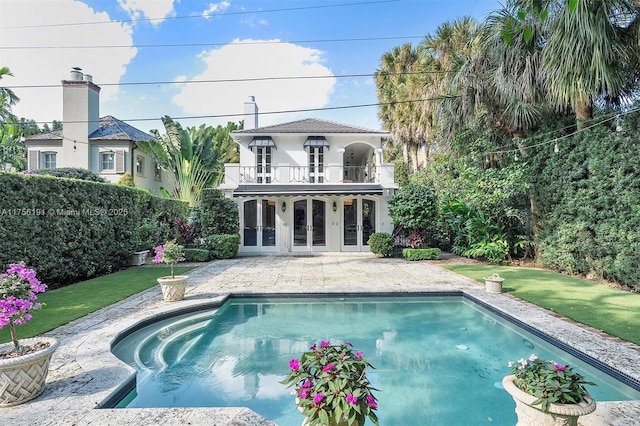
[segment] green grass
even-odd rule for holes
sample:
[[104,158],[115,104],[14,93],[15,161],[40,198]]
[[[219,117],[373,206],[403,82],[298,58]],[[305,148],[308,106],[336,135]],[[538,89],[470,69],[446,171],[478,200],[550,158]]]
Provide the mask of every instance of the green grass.
[[485,284],[483,278],[497,272],[504,279],[503,291],[516,297],[560,314],[574,320],[636,344],[640,344],[640,295],[612,288],[608,286],[542,269],[514,267],[503,267],[483,265],[446,265],[445,268]]
[[[16,326],[18,339],[36,336],[60,326],[147,289],[157,284],[156,279],[160,277],[170,275],[170,267],[159,266],[157,267],[134,267],[67,286],[62,288],[51,290],[39,295],[38,301],[47,305],[33,312],[33,318],[25,324]],[[6,327],[0,331],[0,343],[11,341],[9,328]],[[175,274],[183,274],[195,268],[193,267],[175,267]]]

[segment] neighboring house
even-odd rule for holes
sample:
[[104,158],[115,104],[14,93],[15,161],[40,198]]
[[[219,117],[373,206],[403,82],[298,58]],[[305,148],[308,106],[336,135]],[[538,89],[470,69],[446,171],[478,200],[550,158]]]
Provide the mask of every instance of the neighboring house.
[[231,133],[240,148],[240,164],[225,164],[225,181],[220,187],[228,196],[234,198],[239,207],[241,231],[240,253],[255,253],[369,251],[367,241],[373,232],[392,232],[393,225],[388,213],[388,200],[398,186],[394,181],[394,165],[382,162],[383,145],[390,133],[317,119],[308,119],[258,128],[258,110],[254,97],[245,103],[245,128]]
[[154,195],[161,196],[160,190],[165,176],[148,154],[137,149],[137,142],[153,140],[154,137],[112,116],[99,117],[99,97],[100,87],[93,83],[90,75],[84,74],[76,67],[71,71],[70,80],[62,80],[63,92],[63,128],[52,132],[30,136],[25,140],[28,151],[28,170],[71,167],[91,170],[114,184],[127,172],[131,174],[137,187],[149,190]]

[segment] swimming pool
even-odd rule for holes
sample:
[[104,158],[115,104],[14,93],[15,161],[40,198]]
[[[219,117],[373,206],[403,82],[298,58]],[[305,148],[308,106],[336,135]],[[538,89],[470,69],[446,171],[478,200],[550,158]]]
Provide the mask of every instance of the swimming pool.
[[296,409],[289,389],[279,383],[288,372],[288,360],[297,357],[318,340],[330,340],[335,343],[351,341],[375,367],[369,374],[377,393],[380,407],[378,412],[382,425],[410,425],[420,418],[423,424],[514,424],[516,420],[512,398],[501,388],[500,381],[508,372],[507,362],[535,353],[541,357],[572,365],[599,386],[588,389],[597,401],[640,399],[640,393],[471,301],[461,296],[381,298],[380,297],[300,299],[280,298],[230,299],[219,309],[169,318],[131,333],[114,346],[113,353],[138,370],[136,390],[121,403],[120,407],[150,407],[245,406],[280,425],[299,425],[303,419]]

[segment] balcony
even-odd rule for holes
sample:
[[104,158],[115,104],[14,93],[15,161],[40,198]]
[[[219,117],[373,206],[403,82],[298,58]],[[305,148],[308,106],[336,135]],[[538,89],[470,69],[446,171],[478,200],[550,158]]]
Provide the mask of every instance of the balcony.
[[225,179],[220,188],[234,188],[239,185],[254,184],[347,184],[359,183],[368,184],[374,183],[394,185],[394,165],[390,163],[384,163],[377,166],[372,165],[358,166],[347,166],[331,165],[320,168],[311,168],[307,166],[298,166],[282,165],[265,167],[261,166],[242,166],[237,163],[226,163],[225,168]]

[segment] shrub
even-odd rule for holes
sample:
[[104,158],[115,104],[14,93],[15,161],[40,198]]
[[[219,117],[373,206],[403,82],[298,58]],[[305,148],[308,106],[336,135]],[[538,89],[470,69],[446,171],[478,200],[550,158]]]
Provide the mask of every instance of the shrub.
[[187,246],[193,246],[200,237],[198,230],[193,224],[185,220],[181,219],[178,219],[173,223],[176,228],[177,238],[176,238],[178,243]]
[[205,249],[198,249],[188,248],[184,249],[184,253],[185,261],[190,262],[208,262],[210,259],[210,251]]
[[210,251],[213,258],[220,259],[226,259],[233,258],[237,253],[240,241],[240,234],[219,234],[217,235],[210,235],[204,238],[203,246]]
[[407,230],[420,230],[425,229],[436,223],[436,217],[438,213],[438,203],[436,194],[425,186],[417,184],[409,184],[396,192],[389,202],[389,213],[395,224]]
[[[0,229],[0,264],[6,265],[23,261],[38,271],[38,276],[52,288],[59,287],[116,270],[127,263],[130,254],[141,249],[141,230],[144,218],[154,217],[151,212],[156,211],[155,219],[171,223],[177,218],[186,215],[186,204],[170,200],[162,200],[135,188],[70,179],[12,173],[0,173],[0,209],[2,225]],[[166,241],[172,235],[165,235],[160,241]],[[143,249],[151,249],[152,245]]]
[[394,250],[394,239],[392,235],[388,233],[384,232],[380,232],[371,234],[368,241],[368,244],[372,253],[385,257],[389,257],[393,256]]
[[117,184],[120,185],[130,187],[135,187],[135,183],[133,178],[129,172],[125,172],[118,181]]
[[36,175],[42,175],[66,178],[76,179],[94,182],[106,183],[107,181],[103,178],[97,174],[89,170],[81,168],[60,168],[56,169],[44,169],[32,170],[24,172],[25,174]]
[[212,235],[231,234],[239,234],[240,230],[238,209],[236,204],[233,200],[226,198],[221,191],[213,189],[207,189],[202,191],[199,205],[193,209],[193,224],[203,237]]
[[436,260],[440,259],[441,255],[441,251],[437,248],[417,249],[409,248],[405,248],[402,252],[404,258],[410,261],[425,260]]

